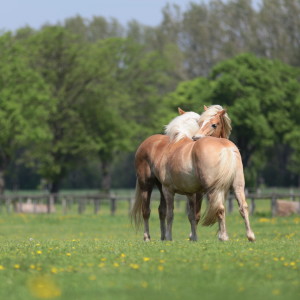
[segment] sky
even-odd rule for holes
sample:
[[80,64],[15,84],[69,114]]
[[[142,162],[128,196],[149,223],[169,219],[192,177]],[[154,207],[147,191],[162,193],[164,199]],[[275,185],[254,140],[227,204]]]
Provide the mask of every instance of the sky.
[[27,25],[35,29],[39,29],[43,25],[47,23],[54,24],[58,22],[63,23],[64,19],[79,15],[90,20],[94,16],[102,16],[108,18],[114,17],[123,25],[134,19],[140,23],[151,26],[156,26],[162,21],[162,8],[168,3],[175,3],[185,10],[191,1],[198,3],[203,0],[0,0],[0,30],[9,31],[13,31]]

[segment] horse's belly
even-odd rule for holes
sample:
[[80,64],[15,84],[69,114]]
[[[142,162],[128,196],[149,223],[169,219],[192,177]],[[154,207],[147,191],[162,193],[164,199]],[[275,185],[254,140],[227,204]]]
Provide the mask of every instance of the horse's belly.
[[197,180],[195,176],[183,176],[185,177],[180,176],[178,177],[173,178],[173,186],[174,192],[181,194],[191,194],[198,192],[201,188],[199,180]]

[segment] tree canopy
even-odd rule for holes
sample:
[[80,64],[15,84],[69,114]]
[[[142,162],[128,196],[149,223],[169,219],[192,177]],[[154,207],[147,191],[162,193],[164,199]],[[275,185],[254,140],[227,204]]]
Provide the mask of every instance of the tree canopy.
[[107,190],[112,186],[133,187],[135,180],[133,161],[134,153],[140,142],[150,135],[163,132],[164,125],[177,115],[178,106],[187,111],[202,112],[203,105],[220,104],[226,107],[231,118],[233,129],[231,138],[238,146],[242,154],[248,186],[267,185],[300,185],[300,119],[298,115],[300,104],[299,88],[300,46],[300,2],[296,0],[264,0],[258,8],[251,0],[191,2],[183,12],[177,5],[168,4],[162,11],[162,23],[155,27],[145,26],[133,20],[125,25],[113,19],[96,16],[89,20],[79,16],[69,18],[58,24],[44,26],[39,29],[24,27],[13,33],[3,32],[0,37],[0,193],[3,189],[6,178],[10,188],[14,185],[36,188],[42,182],[47,182],[54,193],[61,187],[93,187]]

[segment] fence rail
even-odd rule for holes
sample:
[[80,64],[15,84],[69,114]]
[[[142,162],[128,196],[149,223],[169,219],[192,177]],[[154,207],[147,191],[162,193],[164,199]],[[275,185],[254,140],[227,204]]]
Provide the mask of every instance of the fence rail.
[[[128,210],[130,210],[134,202],[134,197],[131,195],[123,196],[112,194],[88,194],[84,195],[80,194],[37,194],[27,195],[0,195],[0,212],[5,209],[7,213],[17,212],[22,213],[50,213],[55,212],[56,204],[60,204],[62,208],[62,213],[66,214],[71,210],[73,206],[77,204],[77,210],[79,214],[83,214],[86,209],[87,204],[92,204],[94,213],[98,214],[103,203],[108,203],[110,208],[110,213],[113,217],[117,211],[118,201],[128,201]],[[300,202],[300,193],[272,193],[268,194],[252,193],[247,195],[247,199],[249,206],[249,212],[253,215],[256,210],[256,202],[262,200],[270,200],[270,209],[272,216],[276,216],[277,200],[281,199]],[[229,214],[233,211],[234,196],[230,194],[227,200],[227,210]],[[181,196],[176,198],[177,207],[182,201],[186,201],[185,197]],[[159,199],[159,196],[154,194],[152,199]]]

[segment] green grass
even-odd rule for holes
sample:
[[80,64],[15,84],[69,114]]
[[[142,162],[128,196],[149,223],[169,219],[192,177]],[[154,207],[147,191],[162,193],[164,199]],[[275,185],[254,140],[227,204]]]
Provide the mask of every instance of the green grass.
[[300,294],[300,218],[296,216],[272,219],[263,211],[263,202],[257,216],[251,217],[251,224],[257,238],[257,243],[250,243],[246,240],[243,222],[240,216],[235,212],[227,217],[227,226],[231,241],[223,243],[219,242],[216,235],[217,226],[206,228],[198,227],[199,241],[195,243],[187,240],[189,232],[189,223],[184,211],[184,205],[176,209],[173,232],[173,242],[159,242],[159,224],[156,206],[154,202],[150,225],[152,242],[146,243],[142,242],[142,232],[136,232],[131,226],[127,215],[129,206],[125,203],[119,205],[116,217],[110,217],[108,205],[103,207],[99,215],[92,215],[92,208],[82,215],[76,214],[76,209],[65,216],[60,213],[49,215],[32,215],[0,214],[0,299],[142,299],[277,299],[298,299]]

